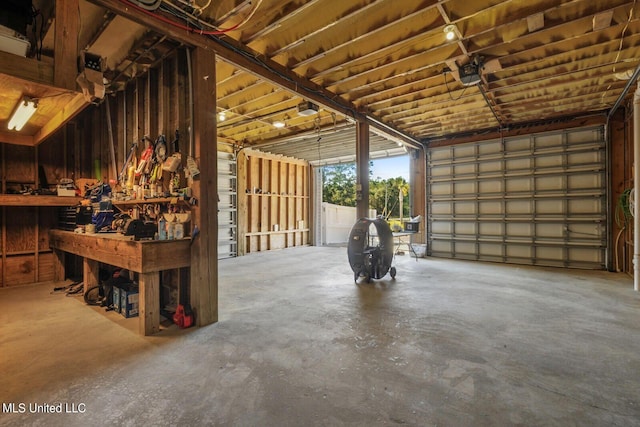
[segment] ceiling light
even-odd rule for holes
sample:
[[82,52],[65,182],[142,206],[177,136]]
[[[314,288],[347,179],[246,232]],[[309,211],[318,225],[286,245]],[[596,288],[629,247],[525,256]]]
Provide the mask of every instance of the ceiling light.
[[8,124],[8,129],[10,130],[14,129],[19,132],[31,117],[35,112],[37,108],[37,101],[26,97],[23,97],[22,99],[16,107],[12,116]]
[[273,126],[279,129],[285,127],[285,123],[282,121],[275,121],[274,123],[273,121]]
[[454,24],[450,24],[446,26],[445,25],[444,31],[447,40],[450,41],[454,40],[457,36],[457,29],[455,25]]
[[218,115],[218,121],[222,122],[225,121],[226,117],[226,116],[225,112],[220,112]]

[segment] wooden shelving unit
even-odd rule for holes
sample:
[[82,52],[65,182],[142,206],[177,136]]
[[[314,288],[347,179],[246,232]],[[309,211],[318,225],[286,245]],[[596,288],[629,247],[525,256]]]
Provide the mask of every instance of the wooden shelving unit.
[[309,244],[309,166],[306,161],[245,149],[238,154],[238,172],[239,232],[240,253],[248,253]]
[[56,206],[60,207],[77,205],[83,199],[79,197],[63,197],[51,195],[34,195],[0,194],[0,206]]

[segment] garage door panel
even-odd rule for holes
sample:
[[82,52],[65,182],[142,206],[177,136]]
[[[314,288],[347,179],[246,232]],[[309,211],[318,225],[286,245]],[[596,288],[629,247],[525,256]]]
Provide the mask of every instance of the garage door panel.
[[504,213],[503,204],[501,201],[478,201],[478,211],[479,215],[501,215]]
[[506,204],[506,214],[509,216],[521,215],[526,214],[530,214],[531,210],[532,200],[507,200],[505,204]]
[[502,172],[502,162],[500,161],[488,161],[490,162],[482,163],[478,164],[478,171],[482,174],[492,174],[490,175],[497,174],[501,174]]
[[503,225],[500,223],[496,223],[486,222],[484,223],[478,223],[478,230],[480,235],[492,237],[498,237],[501,239],[503,235]]
[[475,222],[468,222],[458,221],[454,223],[454,228],[456,236],[457,235],[466,235],[475,236],[477,231],[476,230],[476,226]]
[[535,164],[536,168],[559,168],[563,166],[564,160],[562,157],[555,155],[544,155],[535,158]]
[[[433,254],[439,256],[540,265],[601,269],[605,267],[606,228],[605,145],[602,126],[590,127],[447,147],[432,148],[428,153],[428,172],[430,179],[437,175],[439,182],[429,181],[427,235]],[[448,161],[455,174],[449,178],[439,174],[440,168],[446,166]],[[445,199],[448,203],[445,208],[441,204]]]
[[454,185],[454,193],[460,195],[471,194],[475,194],[475,183],[473,182],[467,181],[464,181],[460,182],[455,182]]
[[478,250],[482,257],[488,258],[492,258],[496,259],[502,257],[503,253],[502,245],[498,243],[488,243],[484,242],[479,244]]
[[511,193],[522,192],[530,192],[532,189],[532,181],[528,176],[523,178],[512,178],[506,181],[505,187],[507,194]]
[[560,190],[564,188],[564,180],[562,176],[543,176],[541,177],[536,177],[534,181],[535,189],[537,192],[546,191],[555,191]]
[[505,153],[521,153],[531,149],[531,142],[528,137],[524,137],[526,138],[508,139],[504,141]]
[[441,215],[452,215],[453,213],[453,203],[449,202],[434,202],[431,207],[431,211],[432,215],[436,216]]
[[584,215],[588,214],[593,215],[602,215],[602,209],[601,204],[599,200],[589,199],[578,199],[576,200],[568,200],[568,210],[570,214],[580,214]]
[[478,182],[478,193],[487,193],[502,192],[502,187],[503,181],[500,179],[489,179],[489,180]]
[[431,232],[436,235],[445,234],[449,235],[453,233],[453,223],[451,222],[437,221],[439,222],[433,222],[431,226]]
[[535,215],[563,215],[565,211],[565,204],[564,200],[557,200],[559,199],[551,200],[535,200]]
[[459,201],[461,202],[456,202],[454,206],[455,208],[455,214],[457,215],[462,214],[464,215],[475,214],[477,213],[477,204],[473,201]]
[[565,229],[564,224],[552,223],[553,224],[541,223],[537,223],[535,229],[536,237],[543,238],[548,238],[563,239],[565,235],[564,231]]
[[507,260],[507,262],[516,263],[521,263],[525,260],[531,260],[534,256],[534,251],[532,246],[523,244],[513,244],[505,247],[505,257]]
[[454,166],[454,175],[459,176],[463,175],[474,174],[475,172],[475,165],[470,163],[465,163],[467,164],[459,164]]
[[531,231],[532,224],[527,222],[517,223],[519,222],[514,222],[510,223],[507,223],[505,227],[506,231],[506,235],[510,237],[530,237],[532,234],[532,229]]
[[437,196],[448,195],[452,194],[453,190],[453,184],[449,182],[444,182],[446,183],[433,183],[430,187],[430,195],[433,196]]
[[529,171],[531,168],[531,164],[532,162],[530,158],[518,158],[514,159],[510,159],[505,161],[505,168],[507,172]]

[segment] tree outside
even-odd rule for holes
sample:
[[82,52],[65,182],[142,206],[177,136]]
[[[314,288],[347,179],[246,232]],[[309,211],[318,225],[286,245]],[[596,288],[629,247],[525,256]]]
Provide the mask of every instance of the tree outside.
[[[409,218],[409,183],[402,177],[384,179],[370,179],[369,207],[375,210],[386,218]],[[323,201],[342,206],[356,206],[355,186],[356,180],[356,163],[349,163],[327,166],[323,166]]]

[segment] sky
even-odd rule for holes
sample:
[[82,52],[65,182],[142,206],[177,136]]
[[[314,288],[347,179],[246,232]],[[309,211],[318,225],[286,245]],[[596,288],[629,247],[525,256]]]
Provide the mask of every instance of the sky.
[[380,178],[384,179],[402,177],[407,181],[409,181],[409,158],[408,154],[403,156],[399,156],[379,159],[373,159],[373,169],[372,178],[375,179]]

